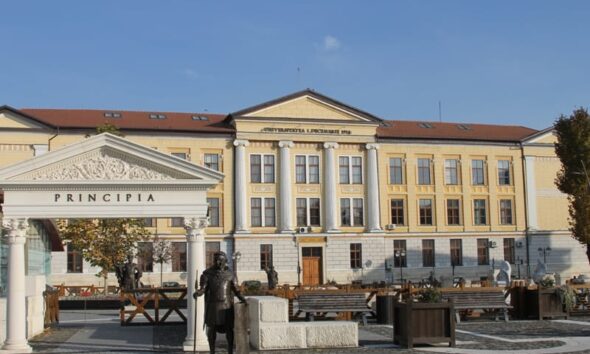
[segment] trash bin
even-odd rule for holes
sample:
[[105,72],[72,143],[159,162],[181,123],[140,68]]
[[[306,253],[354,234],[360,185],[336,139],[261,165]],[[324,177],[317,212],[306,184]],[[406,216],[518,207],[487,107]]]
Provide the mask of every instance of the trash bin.
[[382,324],[393,324],[394,307],[393,303],[394,303],[395,295],[378,295],[376,298],[377,323]]

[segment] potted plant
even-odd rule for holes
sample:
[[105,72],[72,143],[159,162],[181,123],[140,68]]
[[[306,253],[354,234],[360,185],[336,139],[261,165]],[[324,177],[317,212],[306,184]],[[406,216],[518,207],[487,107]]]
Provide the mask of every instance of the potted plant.
[[545,276],[539,281],[536,289],[526,289],[526,317],[533,318],[541,320],[547,318],[551,319],[558,317],[568,318],[569,312],[575,305],[575,292],[567,285],[555,287],[555,279],[551,276]]
[[434,344],[444,342],[448,342],[451,347],[455,347],[455,322],[454,318],[455,314],[454,305],[452,302],[442,302],[442,294],[438,288],[425,288],[418,295],[403,302],[394,301],[394,343],[410,349],[416,344]]

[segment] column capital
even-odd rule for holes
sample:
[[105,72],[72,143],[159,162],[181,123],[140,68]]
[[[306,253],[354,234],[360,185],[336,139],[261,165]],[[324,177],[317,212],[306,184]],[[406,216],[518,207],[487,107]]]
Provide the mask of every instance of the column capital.
[[205,228],[209,225],[209,217],[184,217],[184,226],[186,231],[187,241],[195,241],[203,233]]
[[368,150],[373,150],[371,149],[378,150],[380,147],[380,145],[376,143],[370,143],[366,144],[366,146],[367,151]]
[[337,149],[339,145],[335,142],[325,142],[323,146],[324,146],[325,149]]
[[234,140],[233,145],[237,147],[241,146],[246,147],[249,145],[249,141],[247,140]]
[[294,142],[292,141],[279,141],[278,146],[281,148],[293,148],[294,146]]
[[28,218],[7,218],[2,220],[2,228],[7,230],[6,240],[9,244],[16,243],[20,243],[24,244],[26,240],[26,232],[28,228]]

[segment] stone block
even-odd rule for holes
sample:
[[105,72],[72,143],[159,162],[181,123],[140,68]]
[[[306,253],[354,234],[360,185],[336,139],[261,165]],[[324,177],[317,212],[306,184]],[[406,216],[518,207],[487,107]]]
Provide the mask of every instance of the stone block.
[[250,313],[249,313],[251,321],[255,321],[263,323],[288,323],[288,300],[286,299],[270,296],[256,296],[254,297],[248,297],[249,309]]
[[260,324],[258,338],[251,338],[250,342],[255,348],[260,350],[283,349],[289,349],[306,348],[306,332],[305,327],[294,323],[272,323],[270,324]]
[[330,321],[328,322],[309,322],[305,323],[306,335],[306,343],[308,348],[324,348],[347,347],[354,347],[358,346],[358,327],[357,323],[348,321]]

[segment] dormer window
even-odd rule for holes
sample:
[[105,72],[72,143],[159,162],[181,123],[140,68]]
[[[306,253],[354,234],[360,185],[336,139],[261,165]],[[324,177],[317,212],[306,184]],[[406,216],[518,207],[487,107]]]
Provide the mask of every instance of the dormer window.
[[421,128],[429,129],[434,128],[432,124],[424,122],[420,123],[417,125]]
[[149,115],[150,120],[151,119],[155,119],[160,120],[166,119],[166,115],[162,114],[157,114],[153,113]]
[[193,115],[192,118],[192,120],[197,121],[208,121],[209,119],[208,117],[204,116],[197,115]]
[[121,118],[121,114],[117,112],[104,112],[104,117],[107,118]]

